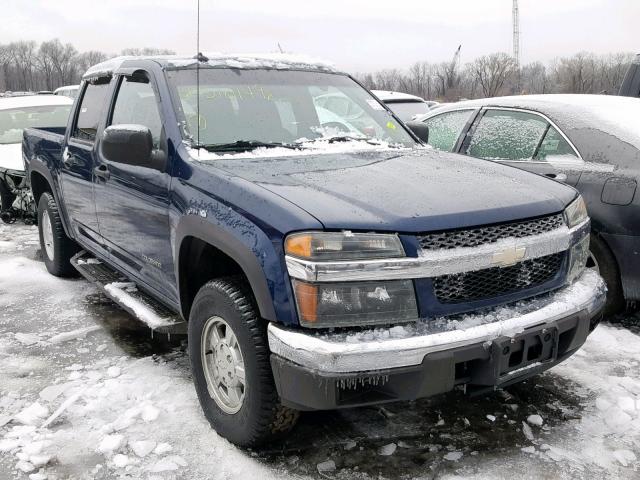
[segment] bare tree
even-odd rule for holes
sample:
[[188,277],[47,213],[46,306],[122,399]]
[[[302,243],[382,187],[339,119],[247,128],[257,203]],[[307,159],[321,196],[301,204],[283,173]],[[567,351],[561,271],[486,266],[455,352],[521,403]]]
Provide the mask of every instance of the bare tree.
[[494,97],[500,93],[506,81],[516,73],[516,64],[514,58],[505,53],[495,53],[476,59],[471,65],[471,71],[481,88],[482,92],[485,97]]
[[21,85],[23,85],[25,90],[31,90],[35,88],[33,74],[34,73],[36,44],[34,41],[20,41],[9,44],[9,47],[12,51],[12,57],[15,67],[20,75]]
[[520,80],[522,92],[520,93],[531,94],[543,94],[548,93],[550,87],[547,69],[541,62],[534,62],[521,67]]
[[92,51],[83,52],[76,57],[77,70],[82,74],[90,67],[106,60],[115,55],[109,55],[99,51],[92,50]]
[[[425,98],[449,101],[495,95],[503,93],[613,93],[617,92],[633,55],[628,53],[597,55],[585,52],[555,60],[548,65],[536,62],[524,66],[520,71],[520,91],[516,90],[513,61],[505,53],[496,53],[479,58],[465,65],[459,65],[459,47],[450,61],[440,63],[416,62],[405,71],[398,69],[388,69],[356,75],[369,89],[398,90]],[[0,45],[0,90],[52,90],[62,85],[77,83],[85,71],[91,66],[114,56],[100,51],[90,51],[79,53],[72,44],[62,44],[57,38],[38,45],[32,41],[23,41]],[[122,51],[121,55],[159,55],[174,54],[172,50],[153,48],[129,48]]]
[[406,91],[424,98],[431,98],[432,96],[434,74],[432,65],[426,62],[417,62],[410,67],[407,75],[403,77],[400,83],[404,86]]
[[54,90],[54,85],[58,83],[54,79],[54,59],[57,53],[57,48],[56,41],[46,41],[40,45],[36,59],[36,67],[43,77],[45,82],[46,88],[49,90]]
[[400,71],[396,69],[390,69],[377,72],[374,75],[374,80],[376,85],[376,89],[385,90],[398,90],[400,87],[400,80],[402,75]]
[[595,55],[587,52],[582,52],[570,57],[563,57],[554,62],[554,75],[557,89],[562,93],[595,93],[596,78],[597,72]]

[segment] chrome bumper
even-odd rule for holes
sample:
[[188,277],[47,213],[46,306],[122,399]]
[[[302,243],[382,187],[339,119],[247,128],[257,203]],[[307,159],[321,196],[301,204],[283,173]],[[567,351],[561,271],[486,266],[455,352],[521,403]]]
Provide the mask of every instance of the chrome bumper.
[[[584,311],[589,314],[595,314],[605,304],[606,288],[601,277],[591,270],[587,270],[573,283],[551,294],[520,302],[515,308],[501,307],[486,315],[465,316],[464,321],[459,323],[463,328],[450,329],[436,333],[424,333],[419,326],[411,327],[416,333],[406,335],[407,329],[389,328],[371,330],[367,333],[352,334],[311,332],[300,329],[288,329],[272,322],[268,327],[268,339],[271,352],[302,367],[324,373],[355,373],[419,365],[427,354],[490,341],[501,336],[514,336],[528,329],[545,326],[559,320]],[[476,326],[464,328],[464,324]],[[498,315],[501,319],[493,321]],[[430,324],[423,321],[422,326]]]

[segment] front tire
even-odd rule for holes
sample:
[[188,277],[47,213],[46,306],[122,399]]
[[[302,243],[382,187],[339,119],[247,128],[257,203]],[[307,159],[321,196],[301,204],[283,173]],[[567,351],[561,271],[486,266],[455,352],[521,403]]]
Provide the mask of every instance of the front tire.
[[591,234],[590,241],[590,256],[587,262],[587,267],[594,269],[600,274],[606,283],[607,289],[606,303],[603,312],[605,317],[611,316],[623,310],[625,306],[625,302],[619,269],[615,257],[603,240],[595,234]]
[[244,283],[234,279],[220,279],[208,282],[201,288],[193,302],[188,325],[188,347],[196,391],[205,416],[215,430],[234,444],[245,447],[257,446],[280,434],[291,429],[297,421],[298,412],[280,405],[271,370],[265,325],[258,315],[250,292]]
[[50,193],[46,192],[41,195],[38,205],[38,225],[40,244],[45,265],[49,273],[55,276],[62,277],[66,277],[75,276],[77,273],[70,262],[71,257],[80,250],[78,245],[71,239],[66,234],[63,227],[58,208],[54,198]]

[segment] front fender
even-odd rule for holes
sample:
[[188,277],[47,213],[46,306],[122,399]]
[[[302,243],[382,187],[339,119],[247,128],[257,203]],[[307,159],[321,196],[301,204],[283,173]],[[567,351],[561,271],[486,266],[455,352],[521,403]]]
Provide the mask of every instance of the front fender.
[[[295,315],[290,306],[288,278],[283,270],[281,259],[282,255],[263,231],[244,217],[232,211],[214,212],[200,210],[205,217],[200,214],[188,214],[180,218],[175,230],[174,251],[176,278],[180,278],[180,249],[186,237],[195,237],[217,248],[235,261],[241,268],[249,282],[257,303],[261,317],[271,321],[279,320],[290,324],[296,322]],[[178,289],[182,288],[179,281]],[[182,298],[180,290],[178,297]]]

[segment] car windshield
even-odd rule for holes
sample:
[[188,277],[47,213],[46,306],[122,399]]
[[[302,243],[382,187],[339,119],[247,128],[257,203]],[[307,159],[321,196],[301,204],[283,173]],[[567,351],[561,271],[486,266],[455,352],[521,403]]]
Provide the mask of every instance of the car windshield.
[[40,127],[38,128],[59,127],[65,127],[68,119],[71,107],[68,105],[50,105],[42,106],[26,107],[0,110],[0,144],[5,144],[20,143],[22,140],[22,133],[25,128]]
[[[259,146],[297,145],[318,140],[383,142],[404,147],[417,144],[405,129],[396,121],[373,96],[346,75],[305,71],[253,69],[204,68],[199,71],[199,107],[195,69],[168,70],[167,74],[176,102],[176,107],[183,123],[186,137],[191,139],[193,143],[210,149]],[[344,108],[332,108],[327,99],[339,99]]]
[[422,115],[427,113],[430,109],[427,103],[419,101],[408,101],[406,102],[393,102],[387,103],[387,106],[402,120],[406,122],[411,120],[418,115]]

